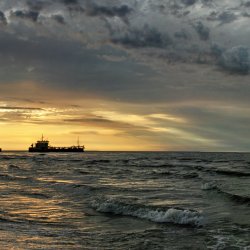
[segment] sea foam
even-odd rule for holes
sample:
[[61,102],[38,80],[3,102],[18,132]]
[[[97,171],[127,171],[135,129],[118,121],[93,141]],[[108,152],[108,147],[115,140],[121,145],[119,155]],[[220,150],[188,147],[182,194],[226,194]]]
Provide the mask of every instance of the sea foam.
[[201,187],[202,190],[210,190],[217,189],[217,185],[216,182],[212,181],[213,182],[208,182],[203,184]]
[[198,226],[202,226],[204,221],[203,216],[199,212],[192,210],[177,208],[164,208],[150,207],[142,205],[136,204],[128,204],[119,201],[115,199],[95,199],[91,204],[93,208],[99,212],[108,213],[112,213],[118,215],[132,216],[135,217],[148,220],[159,223],[171,223],[185,225]]

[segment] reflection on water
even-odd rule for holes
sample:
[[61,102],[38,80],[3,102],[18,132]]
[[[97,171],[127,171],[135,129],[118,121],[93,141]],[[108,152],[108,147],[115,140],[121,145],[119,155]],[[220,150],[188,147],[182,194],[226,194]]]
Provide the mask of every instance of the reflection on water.
[[[5,219],[7,214],[9,220],[19,222],[28,222],[49,223],[65,223],[66,218],[71,218],[71,211],[64,207],[57,204],[57,200],[48,199],[37,197],[38,198],[27,197],[32,195],[27,194],[27,196],[16,195],[12,195],[11,199],[9,198],[3,198],[1,201],[1,206],[5,213]],[[38,194],[33,194],[33,196],[41,196]]]

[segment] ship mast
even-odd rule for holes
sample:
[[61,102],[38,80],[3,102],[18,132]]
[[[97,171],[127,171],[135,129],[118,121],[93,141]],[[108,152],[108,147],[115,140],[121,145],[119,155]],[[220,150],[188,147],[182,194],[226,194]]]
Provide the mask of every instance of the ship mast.
[[79,137],[78,135],[77,142],[77,146],[80,147]]

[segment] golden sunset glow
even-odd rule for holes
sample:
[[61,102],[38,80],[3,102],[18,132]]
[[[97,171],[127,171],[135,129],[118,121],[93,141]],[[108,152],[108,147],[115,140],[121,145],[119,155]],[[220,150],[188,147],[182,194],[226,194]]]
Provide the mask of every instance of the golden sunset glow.
[[[144,151],[151,150],[168,150],[169,148],[164,139],[172,136],[190,141],[205,140],[207,139],[200,139],[193,134],[186,133],[180,129],[178,130],[173,128],[173,124],[178,124],[189,123],[184,118],[171,115],[171,114],[150,113],[144,114],[135,114],[131,113],[131,106],[124,103],[116,103],[99,99],[99,106],[96,99],[87,99],[82,101],[76,96],[72,96],[71,106],[62,104],[64,96],[59,96],[51,102],[53,103],[42,102],[31,108],[25,100],[18,107],[15,102],[11,101],[1,102],[0,108],[1,124],[1,132],[0,130],[1,141],[4,146],[5,150],[26,150],[31,143],[33,143],[40,138],[42,134],[49,140],[51,145],[61,146],[76,145],[78,136],[80,139],[80,143],[85,145],[87,150],[140,150]],[[31,89],[40,88],[41,97],[45,96],[46,91],[36,84],[28,83],[20,83],[19,87],[27,89],[27,94]],[[141,105],[134,105],[133,109],[139,109]],[[161,132],[161,141],[157,138]],[[121,113],[121,109],[126,111]],[[32,98],[31,94],[28,98]]]
[[[127,105],[122,103],[116,103],[102,100],[97,111],[96,100],[84,100],[81,105],[81,100],[75,98],[71,107],[61,107],[62,99],[53,100],[53,104],[45,103],[41,103],[32,109],[24,102],[21,106],[17,106],[11,102],[2,102],[0,107],[1,123],[1,129],[0,133],[2,144],[5,145],[5,150],[26,150],[30,144],[41,138],[42,133],[51,145],[61,146],[76,145],[78,136],[81,144],[85,146],[87,150],[124,150],[133,151],[140,150],[144,151],[153,150],[169,150],[170,148],[165,142],[174,136],[177,141],[180,140],[192,143],[196,142],[207,143],[207,145],[215,143],[214,141],[186,132],[185,129],[177,129],[172,126],[188,126],[188,121],[182,117],[174,116],[170,114],[151,113],[143,114],[133,114],[133,113],[117,111],[123,109],[131,110],[131,105]],[[138,109],[141,105],[134,105],[134,109]]]

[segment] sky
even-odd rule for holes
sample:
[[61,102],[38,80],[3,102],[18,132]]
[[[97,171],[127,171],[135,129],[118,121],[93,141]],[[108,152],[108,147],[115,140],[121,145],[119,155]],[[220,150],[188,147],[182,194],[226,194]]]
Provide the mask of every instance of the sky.
[[7,150],[25,150],[43,134],[53,146],[70,146],[76,143],[78,137],[87,150],[95,150],[216,151],[250,151],[250,0],[244,0],[88,0],[0,0],[0,148]]

